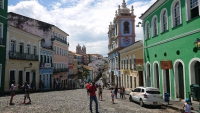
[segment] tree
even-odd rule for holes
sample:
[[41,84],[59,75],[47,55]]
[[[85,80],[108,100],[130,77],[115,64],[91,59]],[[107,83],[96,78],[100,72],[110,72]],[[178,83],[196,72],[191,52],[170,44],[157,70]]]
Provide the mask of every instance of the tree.
[[87,78],[89,74],[89,70],[85,68],[83,68],[82,76],[83,78]]

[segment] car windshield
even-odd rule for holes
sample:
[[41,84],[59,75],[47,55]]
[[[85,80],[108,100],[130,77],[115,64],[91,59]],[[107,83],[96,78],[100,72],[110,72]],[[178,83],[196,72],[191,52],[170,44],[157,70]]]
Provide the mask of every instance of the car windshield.
[[160,91],[146,91],[146,93],[153,94],[160,94]]

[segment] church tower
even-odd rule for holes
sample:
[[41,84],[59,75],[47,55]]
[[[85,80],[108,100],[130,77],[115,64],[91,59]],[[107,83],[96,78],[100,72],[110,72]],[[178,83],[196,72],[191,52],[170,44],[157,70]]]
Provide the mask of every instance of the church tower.
[[81,46],[78,44],[76,47],[76,53],[79,54],[81,53]]
[[81,53],[86,54],[86,48],[83,44],[82,51],[83,52]]

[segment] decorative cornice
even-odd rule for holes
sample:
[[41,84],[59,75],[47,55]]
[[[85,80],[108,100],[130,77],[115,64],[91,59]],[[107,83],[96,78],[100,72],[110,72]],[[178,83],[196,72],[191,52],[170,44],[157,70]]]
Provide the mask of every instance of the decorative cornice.
[[159,45],[165,43],[172,41],[177,39],[182,38],[186,36],[200,32],[200,29],[198,29],[191,31],[177,36],[164,40],[150,45],[149,45],[143,48],[146,48],[144,49],[148,48]]

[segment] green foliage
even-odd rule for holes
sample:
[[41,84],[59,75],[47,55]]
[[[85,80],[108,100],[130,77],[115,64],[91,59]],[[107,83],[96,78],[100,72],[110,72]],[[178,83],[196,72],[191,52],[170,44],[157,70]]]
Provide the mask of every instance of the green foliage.
[[87,77],[89,74],[89,70],[85,68],[83,68],[82,76],[86,78],[87,78]]

